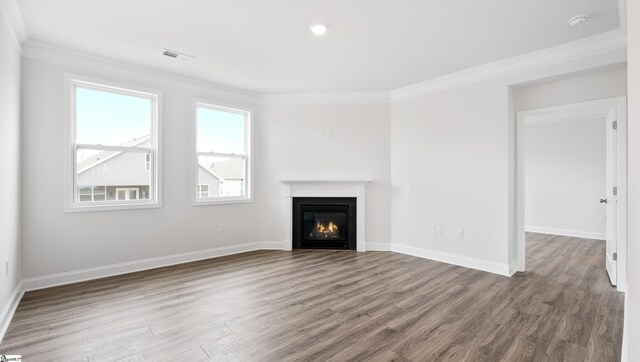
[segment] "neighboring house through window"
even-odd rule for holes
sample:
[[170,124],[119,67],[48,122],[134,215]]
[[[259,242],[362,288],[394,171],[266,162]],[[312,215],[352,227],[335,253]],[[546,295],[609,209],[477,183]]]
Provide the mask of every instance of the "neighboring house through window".
[[159,93],[105,82],[89,80],[69,76],[70,94],[70,150],[73,161],[72,168],[69,172],[69,187],[72,191],[68,198],[68,211],[148,207],[159,206],[159,130]]
[[[251,201],[250,188],[250,126],[251,122],[250,111],[213,105],[208,103],[195,102],[195,143],[193,192],[195,204],[208,204]],[[206,184],[206,192],[202,189]]]

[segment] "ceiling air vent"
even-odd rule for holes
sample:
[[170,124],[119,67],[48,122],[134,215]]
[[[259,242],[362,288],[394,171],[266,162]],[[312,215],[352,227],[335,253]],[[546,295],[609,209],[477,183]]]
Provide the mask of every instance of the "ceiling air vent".
[[162,54],[168,57],[169,57],[183,61],[191,61],[195,59],[195,57],[190,55],[167,49],[163,49]]

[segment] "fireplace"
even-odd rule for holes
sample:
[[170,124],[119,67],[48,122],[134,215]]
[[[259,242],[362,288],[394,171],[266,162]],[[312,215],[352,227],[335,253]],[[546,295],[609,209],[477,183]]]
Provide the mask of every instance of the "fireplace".
[[356,250],[357,237],[356,232],[356,198],[318,197],[293,197],[293,223],[293,248],[328,249],[339,249]]

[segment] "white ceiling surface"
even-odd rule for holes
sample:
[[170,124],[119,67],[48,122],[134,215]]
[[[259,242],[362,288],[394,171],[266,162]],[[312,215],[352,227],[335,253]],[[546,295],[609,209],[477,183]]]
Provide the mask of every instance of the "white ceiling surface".
[[[618,28],[619,22],[617,1],[589,0],[396,0],[327,0],[317,1],[295,0],[44,0],[18,0],[31,39],[252,91],[266,93],[382,91],[394,89],[467,68],[557,45]],[[194,62],[181,62],[161,55],[163,47],[197,56]],[[320,22],[326,24],[330,31],[319,39],[308,31],[309,25]],[[580,27],[569,27],[568,18],[583,13],[589,14],[589,21]]]

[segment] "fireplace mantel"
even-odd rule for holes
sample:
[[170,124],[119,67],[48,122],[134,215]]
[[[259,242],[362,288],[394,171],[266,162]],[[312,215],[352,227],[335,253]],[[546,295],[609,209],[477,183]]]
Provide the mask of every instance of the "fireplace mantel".
[[285,231],[284,234],[284,250],[292,250],[292,219],[293,197],[353,197],[357,198],[357,251],[362,252],[366,251],[365,226],[365,185],[374,180],[282,180],[280,181],[284,186],[285,209],[284,218]]

